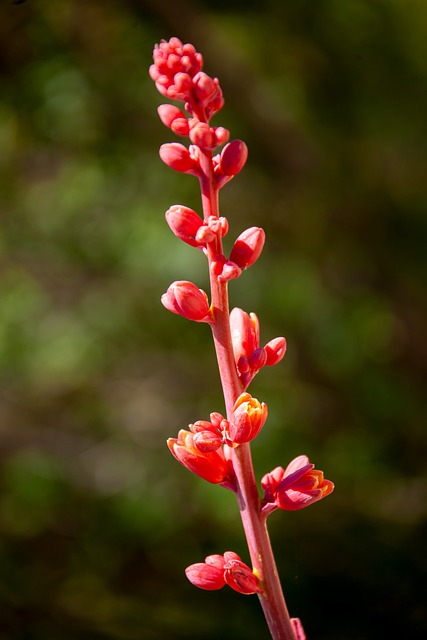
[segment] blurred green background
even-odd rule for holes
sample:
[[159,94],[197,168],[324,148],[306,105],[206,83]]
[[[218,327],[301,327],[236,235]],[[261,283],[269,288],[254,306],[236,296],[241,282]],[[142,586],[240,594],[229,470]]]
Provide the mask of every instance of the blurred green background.
[[154,43],[174,35],[191,42],[204,54],[206,72],[220,78],[227,104],[215,120],[248,143],[250,154],[246,169],[222,191],[222,213],[231,220],[227,248],[245,227],[261,224],[267,232],[266,249],[258,263],[230,287],[231,303],[260,315],[263,343],[279,334],[288,337],[288,353],[280,366],[263,371],[252,384],[252,393],[269,404],[270,421],[252,447],[257,477],[303,452],[337,484],[334,495],[304,512],[273,514],[270,531],[291,614],[302,618],[310,640],[372,640],[427,637],[426,601],[422,594],[427,575],[426,401],[427,113],[427,5],[425,0],[238,0],[159,2],[152,0],[29,0],[0,2],[0,640],[263,639],[269,635],[256,597],[243,597],[229,589],[214,593],[197,590],[186,581],[183,569],[208,554],[233,549],[249,561],[233,494],[199,480],[173,461],[164,440],[192,421],[223,408],[209,328],[166,313],[158,299],[173,279],[189,279],[206,288],[207,280],[203,255],[174,238],[164,221],[164,210],[176,202],[201,210],[197,180],[168,170],[157,157],[159,144],[176,139],[158,120],[155,107],[163,101],[147,74]]

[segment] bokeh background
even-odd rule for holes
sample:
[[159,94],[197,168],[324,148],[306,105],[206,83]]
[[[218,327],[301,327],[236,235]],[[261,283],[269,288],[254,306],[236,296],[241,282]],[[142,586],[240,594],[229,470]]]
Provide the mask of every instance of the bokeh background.
[[0,2],[0,455],[0,640],[268,639],[258,600],[226,590],[209,594],[194,588],[184,579],[183,568],[211,553],[233,549],[249,560],[233,495],[198,479],[172,460],[164,441],[190,422],[223,408],[209,328],[166,313],[158,299],[173,279],[189,279],[206,288],[207,280],[203,255],[174,238],[164,221],[164,210],[176,202],[201,210],[197,180],[168,170],[158,158],[158,145],[175,138],[157,119],[156,108],[162,101],[147,74],[154,43],[175,34],[204,53],[206,71],[220,78],[227,104],[215,121],[248,143],[250,154],[246,169],[222,191],[222,214],[230,218],[228,246],[245,227],[262,224],[267,234],[266,250],[258,263],[230,287],[231,303],[259,314],[263,341],[285,334],[289,347],[283,363],[258,375],[250,391],[270,405],[270,421],[252,447],[258,476],[304,452],[336,483],[336,492],[325,501],[299,513],[275,513],[270,520],[270,531],[291,614],[302,617],[310,640],[372,640],[427,637],[426,603],[423,594],[427,573],[426,403],[427,93],[427,5],[425,0],[215,0],[162,2],[151,0],[20,0]]

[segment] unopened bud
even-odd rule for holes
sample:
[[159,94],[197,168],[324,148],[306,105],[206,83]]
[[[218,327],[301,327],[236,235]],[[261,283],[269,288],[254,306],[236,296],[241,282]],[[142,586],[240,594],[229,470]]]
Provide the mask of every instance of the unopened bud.
[[217,90],[217,84],[214,80],[201,70],[193,79],[194,89],[198,99],[202,102],[207,102],[214,95]]
[[163,162],[175,171],[197,175],[198,173],[198,166],[197,164],[191,155],[189,150],[183,145],[179,143],[167,143],[162,145],[161,145],[159,153]]
[[215,130],[215,133],[218,146],[219,145],[225,144],[229,139],[229,134],[230,136],[229,130],[223,127],[217,127],[213,130]]
[[186,568],[185,572],[188,579],[193,585],[206,590],[217,590],[222,588],[225,584],[224,573],[223,569],[212,564],[204,563],[196,563]]
[[200,322],[209,322],[209,305],[206,293],[202,290],[197,288],[193,283],[186,281],[176,281],[170,285],[166,293],[162,295],[161,300],[163,305],[170,311],[183,316],[188,319]]
[[251,227],[240,234],[235,242],[230,255],[230,260],[236,263],[241,269],[245,269],[255,263],[262,251],[265,240],[265,233],[263,229],[258,227]]
[[266,344],[264,348],[267,355],[267,358],[265,364],[268,366],[272,366],[280,362],[284,356],[286,351],[286,339],[283,337],[278,337],[273,339]]
[[199,228],[195,238],[198,243],[201,244],[207,244],[215,239],[215,233],[210,229],[208,225],[204,224]]
[[228,176],[233,176],[240,172],[246,162],[248,154],[248,150],[246,144],[240,140],[234,140],[227,144],[223,149],[220,156],[220,167],[222,173]]
[[241,356],[245,356],[249,358],[255,349],[259,348],[259,321],[255,313],[248,314],[240,308],[233,308],[230,314],[230,327],[235,361],[238,362]]
[[191,92],[193,84],[192,79],[188,73],[180,72],[175,74],[173,79],[174,83],[168,91],[168,95],[171,99],[182,100],[187,100]]
[[212,412],[210,415],[210,420],[214,427],[219,427],[224,418],[219,412]]
[[257,372],[265,365],[267,360],[267,356],[266,352],[264,348],[257,348],[251,355],[249,359],[250,367],[253,372]]
[[200,122],[191,129],[189,134],[191,142],[196,145],[202,149],[214,149],[217,145],[216,137],[213,131],[207,123]]
[[205,563],[209,565],[215,566],[221,569],[222,571],[224,568],[225,560],[224,556],[223,556],[219,554],[214,554],[207,556],[205,559]]
[[189,425],[190,430],[194,433],[202,432],[203,431],[214,431],[216,430],[215,425],[208,421],[204,420],[199,420]]
[[164,125],[170,128],[174,120],[183,118],[186,119],[185,114],[177,107],[173,105],[167,104],[162,104],[157,109],[160,119]]
[[204,453],[215,451],[221,446],[222,442],[222,438],[217,434],[212,431],[206,430],[208,431],[199,431],[194,435],[193,439],[193,443],[197,450]]
[[165,215],[168,224],[174,234],[179,238],[192,246],[200,247],[200,243],[196,239],[198,231],[203,224],[201,217],[193,210],[188,207],[180,205],[174,205],[169,208]]

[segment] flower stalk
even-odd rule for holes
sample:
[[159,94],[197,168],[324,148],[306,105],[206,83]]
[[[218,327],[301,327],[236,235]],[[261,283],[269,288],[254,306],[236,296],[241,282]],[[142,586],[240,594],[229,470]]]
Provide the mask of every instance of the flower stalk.
[[[183,466],[205,480],[233,491],[236,496],[252,566],[247,566],[233,551],[212,555],[186,569],[187,578],[198,588],[213,590],[227,585],[245,595],[257,593],[273,640],[306,640],[300,618],[290,618],[284,597],[267,529],[267,516],[277,509],[292,511],[303,508],[331,493],[333,487],[305,456],[299,456],[284,469],[279,467],[264,475],[261,484],[265,495],[259,496],[252,460],[250,443],[264,427],[267,419],[267,405],[253,397],[246,391],[255,375],[264,367],[278,364],[286,352],[286,340],[282,337],[274,338],[261,348],[259,322],[255,314],[229,308],[228,282],[238,277],[258,260],[264,246],[265,232],[259,227],[252,227],[241,233],[234,243],[228,258],[224,255],[223,238],[228,231],[228,221],[219,214],[219,190],[244,168],[248,152],[242,140],[229,141],[229,133],[224,127],[212,127],[209,120],[223,107],[224,101],[218,79],[210,77],[202,71],[203,59],[191,44],[184,44],[176,37],[155,46],[150,74],[162,96],[184,103],[185,112],[170,104],[161,105],[158,110],[160,119],[174,134],[189,138],[190,146],[174,142],[161,145],[160,157],[172,170],[198,177],[201,192],[202,216],[182,205],[173,205],[166,213],[166,220],[175,236],[191,246],[202,250],[207,258],[210,283],[210,297],[190,281],[173,282],[161,299],[168,310],[189,320],[210,324],[227,415],[212,412],[209,420],[196,420],[189,431],[181,429],[177,438],[169,438],[168,445],[171,452]],[[224,144],[219,154],[212,153]]]

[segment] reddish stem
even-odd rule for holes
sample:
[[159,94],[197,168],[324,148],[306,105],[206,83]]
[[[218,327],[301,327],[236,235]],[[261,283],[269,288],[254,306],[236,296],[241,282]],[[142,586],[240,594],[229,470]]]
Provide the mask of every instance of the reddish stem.
[[[229,450],[236,478],[238,503],[253,568],[260,581],[262,589],[259,597],[273,640],[296,640],[284,598],[266,525],[266,519],[260,512],[260,499],[255,479],[249,442]],[[227,283],[220,282],[210,269],[211,301],[214,321],[212,325],[212,331],[228,419],[231,418],[235,401],[244,389],[238,376],[234,360],[230,327]],[[212,157],[210,152],[202,152],[201,163],[203,174],[200,179],[203,209],[205,221],[212,215],[219,217],[218,200],[218,191],[212,169]],[[210,243],[207,250],[209,265],[222,251],[222,241],[218,237],[215,242]]]

